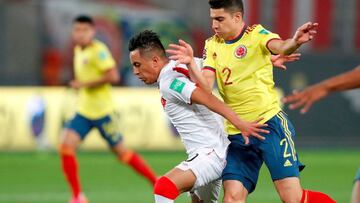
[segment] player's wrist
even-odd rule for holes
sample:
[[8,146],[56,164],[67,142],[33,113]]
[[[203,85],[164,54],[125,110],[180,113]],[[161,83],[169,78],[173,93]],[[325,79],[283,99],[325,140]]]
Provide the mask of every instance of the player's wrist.
[[192,68],[196,68],[197,66],[197,65],[194,58],[193,57],[188,65]]
[[299,48],[303,43],[297,39],[295,38],[297,37],[295,37],[291,39],[291,42],[294,47]]

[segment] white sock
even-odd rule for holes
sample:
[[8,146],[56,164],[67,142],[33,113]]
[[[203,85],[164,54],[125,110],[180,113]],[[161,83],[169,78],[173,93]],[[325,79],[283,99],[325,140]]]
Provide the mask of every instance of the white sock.
[[174,200],[170,199],[167,198],[156,194],[154,195],[155,199],[155,203],[174,203]]

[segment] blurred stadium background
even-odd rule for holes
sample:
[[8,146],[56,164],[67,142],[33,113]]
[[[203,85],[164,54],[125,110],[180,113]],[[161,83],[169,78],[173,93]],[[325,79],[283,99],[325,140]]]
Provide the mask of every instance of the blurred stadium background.
[[[117,99],[119,124],[123,130],[126,144],[132,148],[139,150],[159,174],[163,174],[186,157],[177,134],[163,114],[156,87],[144,87],[132,74],[128,57],[127,44],[129,38],[135,33],[144,29],[151,29],[159,33],[164,43],[176,42],[180,37],[193,44],[197,56],[201,56],[204,40],[211,35],[208,4],[206,0],[39,0],[0,0],[0,203],[54,203],[67,201],[69,193],[61,173],[59,160],[56,151],[63,123],[72,116],[77,93],[65,87],[72,77],[72,42],[70,36],[72,19],[79,14],[89,14],[95,17],[98,31],[97,37],[108,45],[117,61],[122,80],[114,91]],[[245,16],[247,24],[262,23],[267,29],[279,33],[282,38],[291,37],[297,27],[307,21],[320,22],[318,35],[310,44],[301,48],[302,57],[300,61],[288,64],[288,71],[275,70],[275,80],[281,93],[286,94],[331,76],[351,69],[360,63],[360,0],[245,0]],[[294,124],[297,131],[296,141],[301,160],[308,166],[302,174],[302,180],[305,187],[330,193],[339,202],[349,202],[354,175],[360,163],[360,133],[358,129],[360,122],[360,89],[332,95],[328,99],[315,104],[309,113],[301,115],[296,111],[290,111],[284,107]],[[118,164],[111,153],[106,153],[105,143],[93,132],[81,148],[79,157],[83,186],[91,202],[107,203],[118,202],[134,203],[152,202],[152,190],[148,184],[125,167]],[[267,171],[263,169],[257,190],[249,199],[249,203],[272,202],[279,202]],[[182,195],[178,202],[189,202],[187,195]]]

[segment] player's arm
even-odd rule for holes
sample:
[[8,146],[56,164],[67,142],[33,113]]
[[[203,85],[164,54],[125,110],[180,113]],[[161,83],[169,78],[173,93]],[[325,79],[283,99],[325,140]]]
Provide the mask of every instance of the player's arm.
[[76,89],[85,87],[87,88],[91,88],[103,85],[108,83],[115,84],[119,82],[120,81],[120,77],[116,68],[115,67],[113,68],[108,69],[104,72],[103,77],[102,77],[97,80],[89,81],[85,82],[81,82],[77,80],[74,80],[70,82],[70,86]]
[[330,93],[338,91],[346,90],[350,89],[359,88],[360,86],[360,65],[352,70],[342,74],[332,77],[321,82],[308,87],[303,90],[299,92],[295,92],[292,94],[283,98],[283,102],[290,104],[290,109],[295,109],[302,106],[301,113],[305,113],[309,110],[313,103],[325,97]]
[[193,50],[191,46],[183,40],[179,40],[179,44],[171,44],[169,45],[169,49],[165,50],[170,54],[170,59],[179,61],[177,62],[183,64],[184,64],[188,67],[191,80],[195,83],[199,85],[201,88],[207,92],[211,93],[215,82],[215,72],[204,69],[202,72],[201,69],[197,65],[194,58],[193,54]]
[[269,41],[268,45],[268,48],[272,53],[277,54],[287,55],[291,54],[298,49],[301,45],[310,41],[313,39],[317,32],[316,30],[318,26],[318,23],[314,23],[308,22],[298,28],[293,38],[285,40],[273,40]]
[[200,88],[196,88],[192,93],[191,98],[191,102],[203,105],[210,109],[210,110],[219,114],[225,118],[233,124],[237,128],[241,131],[243,136],[248,144],[248,137],[253,136],[263,140],[266,139],[258,133],[268,133],[270,132],[261,128],[265,126],[266,128],[267,124],[262,124],[258,123],[263,119],[258,119],[257,121],[251,122],[247,122],[240,119],[234,111],[233,111],[225,104],[213,95],[206,92]]

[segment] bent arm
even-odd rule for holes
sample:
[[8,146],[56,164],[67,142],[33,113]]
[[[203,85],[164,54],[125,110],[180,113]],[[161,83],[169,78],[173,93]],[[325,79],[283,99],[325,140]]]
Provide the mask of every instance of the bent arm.
[[193,103],[201,104],[205,106],[210,109],[210,110],[219,114],[225,118],[230,122],[238,129],[241,131],[242,135],[246,141],[244,142],[248,143],[249,141],[247,137],[252,136],[262,140],[266,139],[258,133],[268,133],[270,132],[261,128],[268,125],[258,123],[261,119],[256,120],[258,121],[248,122],[244,121],[239,118],[237,114],[221,101],[213,95],[206,92],[200,88],[196,88],[191,95],[191,99]]
[[269,42],[268,47],[271,52],[275,54],[288,55],[289,55],[296,51],[300,46],[299,43],[298,45],[294,39],[280,40],[280,39],[278,40],[273,40]]

